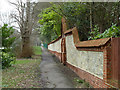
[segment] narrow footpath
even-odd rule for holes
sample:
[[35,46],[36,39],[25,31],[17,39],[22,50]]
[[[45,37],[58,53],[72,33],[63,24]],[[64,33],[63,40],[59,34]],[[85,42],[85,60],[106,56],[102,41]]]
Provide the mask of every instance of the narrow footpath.
[[60,63],[58,59],[59,58],[57,58],[49,52],[46,49],[42,48],[42,60],[40,66],[41,77],[42,85],[43,88],[75,88],[73,81],[74,76],[75,77],[78,77],[75,73],[65,66]]

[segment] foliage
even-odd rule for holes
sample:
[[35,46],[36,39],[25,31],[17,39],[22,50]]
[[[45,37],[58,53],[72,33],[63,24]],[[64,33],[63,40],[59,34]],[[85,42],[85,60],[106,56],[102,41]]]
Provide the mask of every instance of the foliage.
[[82,2],[67,2],[63,3],[56,3],[58,4],[54,3],[53,5],[57,8],[52,8],[59,13],[67,19],[67,25],[68,29],[72,28],[76,26],[77,27],[79,32],[80,40],[87,40],[89,35],[90,27],[91,25],[91,32],[93,28],[92,27],[96,25],[96,23],[99,28],[99,32],[102,33],[108,28],[110,27],[112,23],[117,23],[115,24],[120,25],[119,14],[120,16],[120,11],[119,6],[120,8],[120,2],[108,3],[110,2],[84,2],[86,3]]
[[101,37],[100,35],[99,38],[102,37],[102,38],[113,37],[119,37],[120,35],[120,27],[117,27],[115,24],[111,26],[111,27],[104,31],[104,32]]
[[8,24],[4,24],[4,26],[0,28],[0,31],[2,31],[2,45],[4,48],[4,50],[2,51],[6,52],[10,52],[11,48],[10,50],[11,46],[15,40],[15,37],[11,37],[11,36],[14,32],[14,31],[13,27],[8,27]]
[[50,6],[49,8],[44,9],[39,15],[40,19],[39,18],[39,22],[42,26],[40,28],[41,32],[41,36],[42,35],[46,36],[44,37],[47,38],[48,42],[49,42],[59,37],[57,36],[60,36],[61,32],[61,16],[52,10]]
[[84,80],[81,80],[77,79],[76,81],[79,83],[84,83]]
[[111,37],[120,37],[120,27],[117,27],[116,24],[111,24],[113,25],[102,33],[99,33],[99,28],[97,26],[95,27],[93,32],[89,33],[93,35],[92,37],[89,37],[89,41],[91,39],[95,40],[94,39],[106,38]]
[[14,57],[10,54],[3,52],[2,53],[2,69],[8,68],[9,67],[13,64],[15,63],[16,58]]
[[88,87],[91,87],[89,83],[87,82],[83,83]]
[[80,39],[81,40],[87,40],[88,35],[87,31],[88,33],[89,27],[89,7],[88,9],[87,4],[83,3],[75,2],[64,2],[66,3],[53,4],[53,9],[61,15],[66,18],[67,22],[66,20],[67,24],[67,29],[74,28],[72,27],[77,27],[79,33]]
[[[52,18],[51,17],[54,14],[50,13],[52,15],[50,16],[49,13],[50,12],[49,10],[56,13],[62,17],[66,17],[65,18],[67,21],[67,29],[74,28],[72,27],[77,27],[79,34],[80,39],[81,41],[88,40],[90,34],[91,37],[93,37],[95,33],[96,35],[102,33],[111,26],[112,23],[116,23],[116,25],[120,25],[119,14],[120,16],[120,11],[119,6],[120,8],[120,2],[109,3],[109,2],[77,2],[60,2],[56,3],[50,3],[53,5],[47,10],[46,8],[46,13],[47,15],[43,16],[47,19],[42,18],[44,19],[46,23],[44,24],[46,28],[41,28],[41,34],[44,30],[44,33],[48,33],[46,35],[46,40],[51,41],[52,36],[53,37],[55,40],[56,36],[55,34],[51,34],[50,30],[52,29],[47,27],[49,25],[48,18]],[[89,32],[96,28],[96,29],[99,28],[99,32],[96,30],[95,32],[91,32],[91,34],[87,33]],[[92,27],[96,25],[98,25],[94,28]],[[49,36],[50,34],[51,36]],[[53,18],[52,19],[53,21]],[[41,37],[42,39],[42,36]]]
[[92,32],[90,31],[89,30],[90,38],[89,36],[88,40],[95,39],[95,35],[96,36],[100,34],[98,25],[95,25],[95,26]]
[[[75,78],[75,80],[78,84],[78,86],[80,86],[82,89],[84,87],[89,88],[93,88],[89,83],[84,80]],[[80,84],[81,85],[79,85],[79,84]]]
[[120,16],[120,11],[119,6],[120,8],[120,2],[111,2],[113,3],[107,2],[100,2],[102,3],[94,2],[96,3],[92,3],[92,13],[93,23],[93,27],[96,23],[99,27],[100,29],[101,34],[102,33],[111,26],[112,23],[117,23],[115,24],[120,25],[119,14]]
[[14,41],[15,41],[15,37],[11,37],[11,35],[12,35],[14,31],[13,27],[8,27],[7,23],[6,25],[5,23],[4,26],[0,28],[0,30],[2,33],[2,46],[4,49],[2,51],[2,67],[3,69],[6,68],[10,67],[13,63],[14,65],[15,59],[14,55],[11,51],[11,48],[13,47],[11,47]]

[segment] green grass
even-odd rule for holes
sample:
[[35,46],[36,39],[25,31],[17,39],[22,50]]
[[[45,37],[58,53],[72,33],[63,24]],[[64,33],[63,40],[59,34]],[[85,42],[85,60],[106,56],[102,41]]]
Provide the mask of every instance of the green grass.
[[39,46],[34,46],[33,49],[34,47],[34,51],[35,55],[41,55],[42,53],[41,47]]
[[32,59],[19,59],[19,60],[17,59],[15,64],[13,66],[6,69],[3,69],[2,72],[2,87],[5,88],[41,88],[40,85],[40,77],[39,77],[40,75],[39,66],[41,59],[41,57],[37,55],[41,55],[42,51],[41,53],[41,48],[39,47],[34,47],[34,50],[35,54]]
[[15,64],[25,64],[34,62],[36,60],[17,60]]
[[40,59],[34,59],[32,60],[17,60],[15,65],[14,65],[11,67],[7,69],[4,69],[2,72],[2,86],[5,88],[24,88],[35,87],[39,87],[38,79],[34,78],[37,77],[38,72],[36,71],[37,69],[35,68],[38,68],[40,63]]

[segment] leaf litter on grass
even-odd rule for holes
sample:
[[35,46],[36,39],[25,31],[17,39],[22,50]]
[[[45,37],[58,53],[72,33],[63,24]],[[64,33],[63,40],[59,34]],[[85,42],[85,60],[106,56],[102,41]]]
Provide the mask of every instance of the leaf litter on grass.
[[[19,60],[18,63],[11,67],[5,70],[3,70],[2,85],[4,88],[25,88],[36,87],[40,88],[40,87],[39,83],[36,82],[40,82],[34,77],[38,77],[35,75],[37,75],[36,68],[38,68],[40,63],[40,59],[36,59],[32,60],[29,62],[23,64],[22,62],[21,64]],[[24,60],[21,61],[24,62]]]

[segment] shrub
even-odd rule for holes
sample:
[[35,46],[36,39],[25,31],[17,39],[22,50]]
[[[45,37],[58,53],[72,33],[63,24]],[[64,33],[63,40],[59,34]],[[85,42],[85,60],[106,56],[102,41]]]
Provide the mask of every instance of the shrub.
[[13,64],[15,63],[16,59],[12,54],[8,53],[2,52],[2,69],[4,69],[9,67]]
[[11,46],[15,40],[17,38],[15,37],[10,36],[13,35],[14,31],[13,27],[9,27],[8,24],[4,24],[4,26],[0,28],[0,32],[2,32],[2,47],[3,47],[5,48],[1,51],[6,52],[11,52]]
[[98,25],[95,25],[94,31],[88,33],[91,35],[88,39],[89,40],[91,40],[92,38],[92,40],[96,38],[94,37],[100,34]]
[[94,35],[92,37],[91,35],[88,39],[88,40],[92,39],[93,40],[102,38],[115,37],[120,37],[120,27],[117,27],[116,24],[111,24],[113,25],[102,33],[99,33],[99,28],[95,28],[94,31],[89,34],[93,33],[92,34]]
[[13,63],[14,65],[16,58],[15,60],[14,54],[10,51],[12,51],[12,45],[14,42],[16,37],[14,37],[12,36],[14,32],[14,31],[13,27],[9,27],[8,24],[4,24],[0,29],[0,32],[2,32],[2,47],[4,47],[4,49],[2,49],[2,53],[1,51],[0,56],[3,56],[1,57],[2,61],[0,63],[2,63],[2,69],[10,67]]
[[77,82],[80,83],[84,83],[84,80],[81,80],[77,79]]

